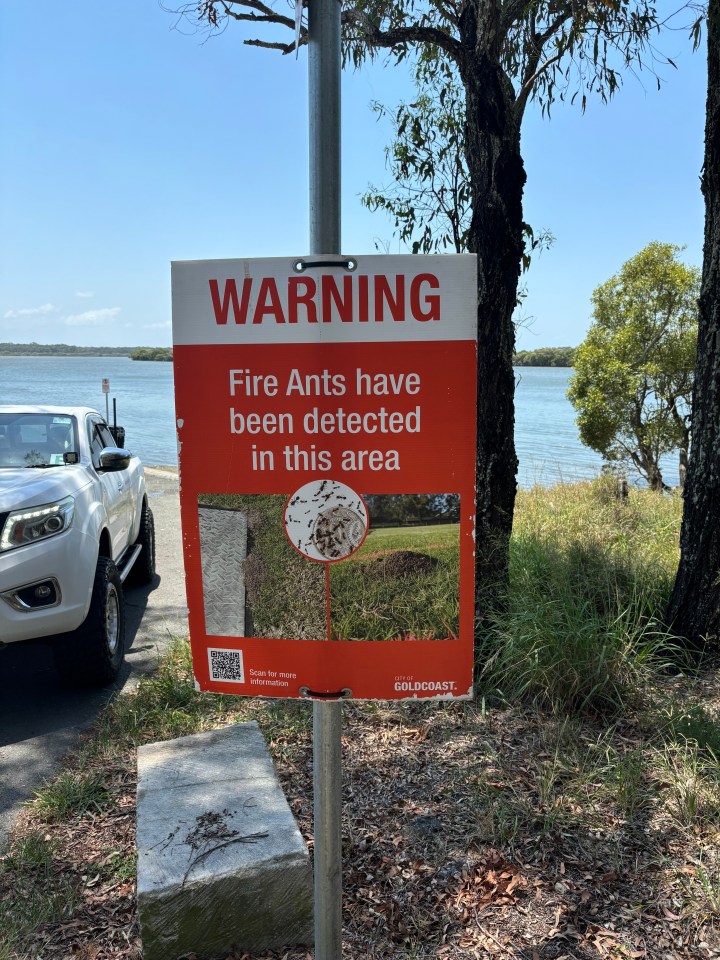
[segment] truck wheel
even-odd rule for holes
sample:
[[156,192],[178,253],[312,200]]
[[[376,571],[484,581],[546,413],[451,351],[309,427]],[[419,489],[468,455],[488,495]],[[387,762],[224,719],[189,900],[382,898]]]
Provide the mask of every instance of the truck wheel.
[[117,569],[113,561],[105,557],[100,557],[97,564],[90,606],[86,619],[76,630],[64,636],[58,636],[53,645],[57,667],[63,679],[74,684],[93,686],[104,686],[115,680],[123,664],[125,648],[125,616],[122,583]]
[[142,509],[139,534],[135,545],[141,545],[142,549],[129,574],[128,581],[134,585],[145,585],[151,583],[155,575],[155,558],[156,560],[154,518],[151,510],[145,502]]

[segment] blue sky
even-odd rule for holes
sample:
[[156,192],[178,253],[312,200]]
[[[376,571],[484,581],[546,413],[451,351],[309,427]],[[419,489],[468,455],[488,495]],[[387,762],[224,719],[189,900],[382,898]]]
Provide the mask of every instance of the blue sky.
[[[307,251],[307,60],[242,46],[238,27],[210,39],[182,27],[154,0],[74,0],[61,6],[41,1],[40,5],[1,4],[0,14],[0,341],[68,342],[83,345],[170,345],[170,260],[298,255]],[[535,227],[551,230],[557,240],[531,267],[518,335],[518,348],[579,344],[590,321],[590,293],[652,239],[686,245],[685,262],[701,264],[704,210],[698,182],[702,163],[706,70],[703,48],[693,55],[685,32],[674,32],[660,42],[679,69],[664,68],[660,93],[652,76],[630,77],[609,107],[590,101],[586,113],[558,104],[549,121],[531,106],[521,136],[526,168],[525,219]],[[388,131],[368,108],[373,98],[392,104],[409,91],[406,68],[379,63],[343,77],[343,249],[351,254],[374,253],[376,240],[392,252],[401,252],[385,217],[363,210],[358,199],[369,183],[387,182],[383,152]]]

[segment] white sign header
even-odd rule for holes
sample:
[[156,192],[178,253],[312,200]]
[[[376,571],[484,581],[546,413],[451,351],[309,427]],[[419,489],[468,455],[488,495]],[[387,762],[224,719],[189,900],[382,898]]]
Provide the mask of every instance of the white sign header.
[[398,256],[372,255],[359,258],[318,255],[295,258],[216,260],[177,262],[172,263],[173,319],[173,341],[177,345],[250,343],[267,344],[475,340],[476,259],[474,255]]

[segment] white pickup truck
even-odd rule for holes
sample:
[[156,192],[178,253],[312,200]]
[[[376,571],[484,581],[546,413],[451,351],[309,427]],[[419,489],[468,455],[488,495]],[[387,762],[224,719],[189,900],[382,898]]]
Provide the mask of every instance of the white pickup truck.
[[66,681],[99,686],[114,681],[122,665],[125,651],[125,624],[123,584],[129,574],[136,583],[149,583],[155,575],[155,543],[153,517],[148,505],[142,463],[118,443],[101,415],[91,408],[73,407],[0,405],[0,646],[28,640],[45,639],[52,647],[58,669]]

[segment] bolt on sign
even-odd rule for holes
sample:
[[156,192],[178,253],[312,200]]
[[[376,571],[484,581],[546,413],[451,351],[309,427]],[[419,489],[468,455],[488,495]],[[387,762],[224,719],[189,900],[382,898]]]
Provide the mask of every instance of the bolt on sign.
[[454,698],[471,696],[473,649],[476,397],[476,264],[474,255],[285,258],[181,262],[172,265],[174,363],[184,553],[194,674],[200,689],[237,695],[351,697],[361,699]]

